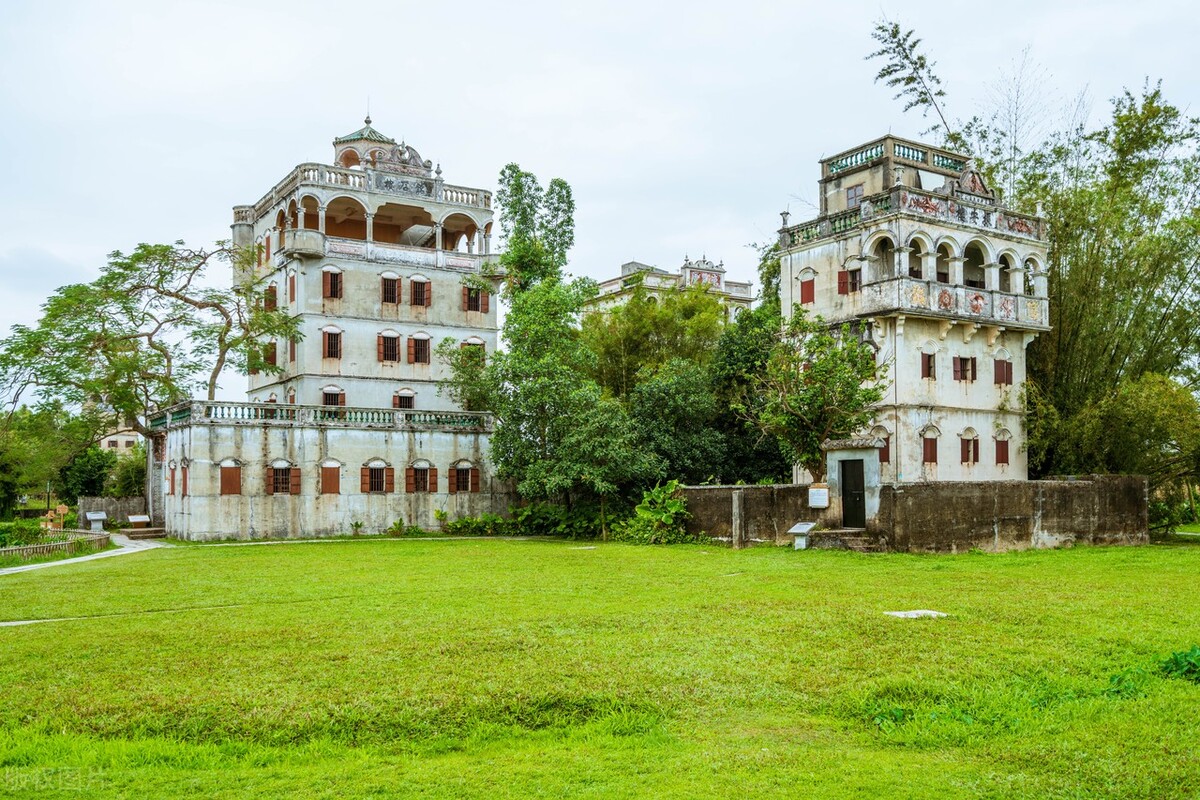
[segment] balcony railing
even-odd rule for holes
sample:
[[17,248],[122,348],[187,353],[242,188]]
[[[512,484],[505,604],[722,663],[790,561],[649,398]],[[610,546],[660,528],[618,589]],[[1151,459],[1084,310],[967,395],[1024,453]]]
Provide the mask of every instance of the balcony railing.
[[470,412],[394,410],[396,409],[256,403],[190,401],[158,412],[150,417],[150,427],[156,431],[194,424],[219,424],[285,426],[289,427],[306,426],[403,430],[475,430],[487,432],[491,430],[492,418],[490,414]]
[[964,226],[1037,241],[1045,241],[1045,223],[1040,218],[1007,210],[1002,207],[959,195],[951,196],[929,192],[907,186],[896,186],[888,191],[864,198],[858,208],[832,214],[785,228],[781,233],[782,244],[787,248],[828,237],[832,237],[866,224],[875,224],[883,216],[890,214],[903,214],[955,226]]
[[832,321],[851,316],[857,317],[899,312],[909,312],[922,316],[933,316],[1009,327],[1045,330],[1049,328],[1047,298],[958,285],[950,285],[934,281],[903,276],[884,279],[863,285],[860,291],[837,297],[841,301],[840,312],[828,315]]
[[[444,204],[473,208],[492,209],[492,194],[485,190],[445,184],[441,179],[396,174],[372,169],[354,170],[307,162],[297,166],[253,206],[253,214],[256,219],[266,213],[281,199],[302,185],[375,192],[425,200]],[[235,209],[235,222],[250,221],[243,206]]]

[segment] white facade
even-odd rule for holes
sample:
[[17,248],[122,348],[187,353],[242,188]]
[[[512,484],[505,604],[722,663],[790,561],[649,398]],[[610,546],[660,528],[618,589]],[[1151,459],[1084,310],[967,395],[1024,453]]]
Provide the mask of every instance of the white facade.
[[[365,407],[397,407],[396,397],[407,397],[415,409],[453,410],[453,402],[437,393],[438,382],[448,376],[432,352],[444,339],[494,352],[497,344],[497,308],[489,292],[465,286],[467,278],[476,278],[490,250],[491,194],[485,190],[445,185],[440,172],[408,145],[396,143],[371,127],[369,117],[365,128],[334,141],[336,165],[300,164],[254,205],[234,208],[233,242],[240,247],[258,246],[258,274],[266,279],[271,301],[301,318],[302,341],[277,341],[273,353],[282,373],[251,375],[249,397],[255,401],[322,405],[330,395],[341,395],[343,404]],[[326,333],[339,336],[337,357],[329,357]],[[395,340],[395,358],[385,358],[383,339]]]
[[822,214],[816,220],[782,228],[782,303],[787,314],[795,304],[831,322],[848,322],[877,348],[879,363],[887,365],[887,392],[871,429],[863,432],[886,442],[881,452],[881,480],[896,483],[945,480],[1027,480],[1022,399],[1027,346],[1049,326],[1044,225],[1039,218],[1007,211],[962,155],[917,143],[888,137],[822,161]]
[[498,338],[496,304],[479,272],[490,250],[491,194],[484,190],[446,185],[432,163],[369,126],[334,141],[336,166],[302,163],[254,205],[234,208],[233,244],[256,251],[255,277],[265,280],[265,302],[298,317],[303,339],[276,341],[265,356],[283,371],[251,374],[247,403],[188,402],[159,412],[148,421],[154,432],[152,514],[170,535],[188,539],[304,537],[382,531],[396,523],[434,529],[447,519],[506,511],[511,498],[488,464],[491,416],[464,412],[436,390],[448,373],[434,351],[444,340],[494,353]]
[[728,314],[735,314],[740,310],[749,308],[753,300],[750,282],[728,281],[723,263],[715,263],[704,257],[695,261],[685,257],[685,261],[678,271],[673,272],[635,261],[627,262],[621,266],[621,275],[600,282],[597,296],[589,304],[589,310],[604,310],[624,303],[636,284],[640,283],[652,297],[665,290],[686,288],[699,285],[704,286],[725,305]]

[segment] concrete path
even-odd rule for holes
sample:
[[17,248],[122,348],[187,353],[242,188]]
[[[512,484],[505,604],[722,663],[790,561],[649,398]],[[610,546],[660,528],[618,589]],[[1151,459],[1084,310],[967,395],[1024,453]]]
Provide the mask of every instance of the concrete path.
[[156,540],[132,540],[122,534],[112,533],[109,540],[120,548],[77,557],[0,569],[0,575],[12,574],[88,561],[140,552],[161,547],[168,547],[173,545]]

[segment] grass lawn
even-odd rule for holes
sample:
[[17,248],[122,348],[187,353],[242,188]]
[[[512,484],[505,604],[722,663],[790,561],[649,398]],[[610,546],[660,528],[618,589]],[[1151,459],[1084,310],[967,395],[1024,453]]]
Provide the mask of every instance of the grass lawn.
[[1196,523],[1194,524],[1187,524],[1183,525],[1178,528],[1178,532],[1200,534],[1200,523]]
[[[660,548],[550,541],[362,541],[239,547],[181,547],[0,578],[0,620],[78,618],[0,629],[0,797],[420,797],[424,798],[829,797],[1160,798],[1200,794],[1200,685],[1158,674],[1161,659],[1200,642],[1200,545],[1160,546],[940,557],[683,546]],[[936,608],[946,619],[895,620],[882,611]]]

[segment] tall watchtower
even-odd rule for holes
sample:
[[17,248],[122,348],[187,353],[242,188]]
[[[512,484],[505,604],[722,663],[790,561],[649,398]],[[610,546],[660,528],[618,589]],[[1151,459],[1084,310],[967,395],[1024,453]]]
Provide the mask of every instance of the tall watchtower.
[[446,184],[440,167],[422,158],[415,148],[378,132],[367,117],[363,128],[333,140],[333,165],[307,163],[296,166],[255,204],[234,207],[233,240],[237,246],[258,248],[257,272],[268,282],[266,303],[283,306],[301,319],[302,341],[277,341],[266,356],[283,369],[282,373],[250,375],[249,398],[262,402],[453,410],[453,402],[437,394],[437,382],[447,377],[432,352],[445,337],[492,352],[497,344],[497,312],[486,291],[468,287],[463,279],[477,274],[489,253],[493,216],[490,191]]
[[879,453],[882,481],[897,483],[940,480],[1010,480],[1027,478],[1022,399],[1027,346],[1041,332],[1049,329],[1045,225],[1042,219],[1008,210],[964,154],[889,136],[821,160],[819,217],[793,226],[785,214],[780,236],[782,255],[782,302],[787,314],[795,304],[834,323],[848,322],[877,348],[879,362],[888,364],[886,396],[877,409],[871,434],[886,443]]

